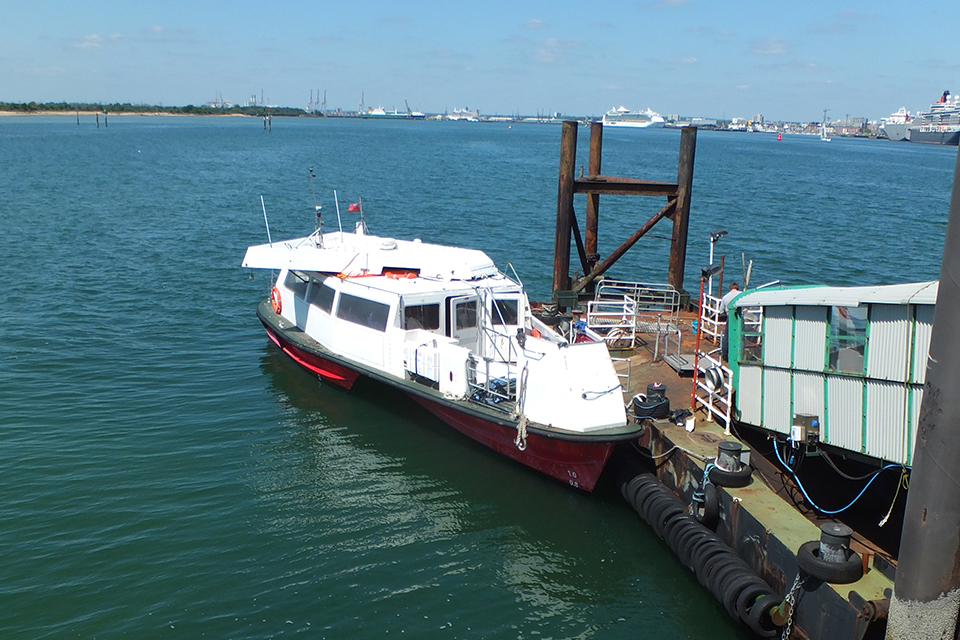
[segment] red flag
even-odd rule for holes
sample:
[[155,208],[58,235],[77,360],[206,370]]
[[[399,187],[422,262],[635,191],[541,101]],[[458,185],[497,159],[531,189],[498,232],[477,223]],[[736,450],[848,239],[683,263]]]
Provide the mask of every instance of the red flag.
[[359,203],[351,203],[353,204],[349,204],[348,209],[349,212],[358,212],[362,209]]

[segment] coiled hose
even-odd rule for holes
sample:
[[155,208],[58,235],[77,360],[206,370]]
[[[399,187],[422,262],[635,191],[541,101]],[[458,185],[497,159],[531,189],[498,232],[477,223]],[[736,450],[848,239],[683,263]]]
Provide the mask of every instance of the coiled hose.
[[730,616],[746,624],[760,637],[775,637],[778,628],[770,617],[771,609],[783,601],[770,586],[754,573],[748,565],[713,532],[700,524],[693,516],[686,513],[686,507],[652,473],[641,473],[622,483],[621,491],[624,498],[667,544],[685,566],[695,573],[700,583],[722,603]]

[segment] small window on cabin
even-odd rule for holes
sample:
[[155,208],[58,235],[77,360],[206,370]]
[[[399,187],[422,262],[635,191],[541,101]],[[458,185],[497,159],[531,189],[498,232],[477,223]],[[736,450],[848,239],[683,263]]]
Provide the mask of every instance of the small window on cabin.
[[420,329],[431,331],[440,329],[440,305],[438,304],[429,304],[404,307],[404,330]]
[[319,280],[314,279],[310,293],[309,304],[313,305],[328,313],[331,313],[335,293],[334,289],[323,282]]
[[336,316],[341,319],[382,332],[386,329],[389,313],[389,305],[344,293],[341,293]]
[[456,329],[459,331],[464,329],[477,327],[477,300],[467,301],[456,305]]
[[828,369],[835,371],[856,374],[864,374],[864,360],[866,345],[866,330],[868,309],[866,305],[853,307],[843,306],[833,306],[830,310],[830,319],[828,333],[828,344],[829,354]]
[[740,312],[741,322],[741,363],[758,364],[762,363],[762,310],[758,308],[741,308]]
[[284,282],[284,286],[294,292],[294,294],[300,297],[301,299],[305,297],[309,280],[309,276],[302,272],[296,271],[288,271]]
[[517,325],[519,315],[518,311],[519,303],[517,299],[496,299],[493,312],[492,325]]

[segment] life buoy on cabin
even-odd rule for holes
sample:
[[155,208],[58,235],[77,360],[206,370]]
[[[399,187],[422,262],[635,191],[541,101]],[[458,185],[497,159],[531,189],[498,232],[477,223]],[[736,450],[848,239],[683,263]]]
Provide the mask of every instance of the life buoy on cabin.
[[395,279],[415,279],[418,275],[412,271],[388,271],[384,273],[388,278]]
[[271,307],[276,314],[280,314],[282,310],[282,305],[280,293],[277,287],[275,286],[271,289],[270,297]]

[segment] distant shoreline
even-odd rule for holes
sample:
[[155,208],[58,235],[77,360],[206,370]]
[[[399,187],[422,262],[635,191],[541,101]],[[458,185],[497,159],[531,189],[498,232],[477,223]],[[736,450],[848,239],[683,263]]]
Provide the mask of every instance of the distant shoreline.
[[[246,117],[259,118],[264,116],[258,114],[232,113],[212,113],[208,114],[198,113],[145,112],[122,112],[86,111],[82,110],[77,111],[44,110],[28,111],[0,110],[0,117],[33,116],[60,116],[69,117],[102,115],[112,117],[181,117],[192,116],[215,117]],[[262,114],[269,116],[276,114]]]

